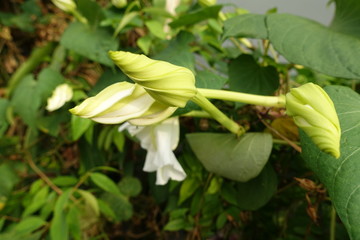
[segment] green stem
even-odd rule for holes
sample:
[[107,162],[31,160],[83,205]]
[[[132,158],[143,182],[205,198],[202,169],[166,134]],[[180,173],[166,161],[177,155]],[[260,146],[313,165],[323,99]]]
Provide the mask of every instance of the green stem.
[[51,52],[55,46],[54,42],[49,42],[48,44],[42,47],[36,48],[34,49],[29,57],[16,71],[11,77],[8,84],[8,89],[6,93],[7,96],[10,96],[12,92],[21,79],[36,68]]
[[80,22],[84,24],[88,24],[88,22],[86,18],[81,15],[81,13],[79,13],[76,9],[72,11],[71,12],[76,19]]
[[241,126],[229,118],[216,107],[205,97],[199,92],[192,99],[193,103],[194,102],[206,111],[216,120],[231,132],[239,136],[245,133],[245,129]]
[[330,240],[335,240],[336,238],[336,211],[334,207],[334,206],[331,207],[330,218]]
[[250,94],[236,92],[223,90],[205,89],[198,88],[198,92],[199,92],[204,96],[207,98],[232,101],[264,106],[271,107],[285,107],[285,97],[283,96],[265,96]]
[[208,112],[196,110],[192,110],[194,111],[191,111],[181,115],[182,116],[187,117],[191,117],[206,118],[212,118],[210,114]]

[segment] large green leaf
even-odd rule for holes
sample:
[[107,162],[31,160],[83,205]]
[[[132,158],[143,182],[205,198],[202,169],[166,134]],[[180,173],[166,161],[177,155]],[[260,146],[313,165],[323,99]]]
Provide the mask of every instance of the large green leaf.
[[84,24],[78,22],[74,22],[67,28],[62,36],[61,40],[61,44],[65,47],[73,51],[90,59],[98,62],[108,66],[113,66],[112,60],[108,57],[107,52],[110,50],[117,50],[118,46],[118,42],[111,35],[106,29],[102,28],[91,29],[90,27]]
[[273,93],[277,89],[279,85],[279,75],[277,71],[273,66],[269,66],[263,67],[259,65],[251,55],[247,55],[243,54],[238,57],[229,63],[229,78],[230,90],[243,92],[248,93],[264,95],[268,95]]
[[335,0],[336,5],[336,9],[335,16],[332,22],[330,27],[334,30],[337,31],[347,34],[353,35],[357,37],[360,37],[360,2],[357,0]]
[[358,60],[360,57],[360,2],[355,0],[336,0],[336,14],[330,28],[316,22],[305,18],[288,14],[272,14],[266,15],[246,14],[237,16],[226,21],[224,25],[225,29],[224,37],[245,37],[269,39],[277,51],[291,62],[303,65],[332,76],[354,79],[360,79],[360,69],[358,66]]
[[272,147],[272,138],[270,134],[266,133],[246,133],[241,138],[237,138],[234,134],[208,133],[194,133],[186,135],[186,136],[189,143],[196,156],[208,171],[233,180],[245,182],[257,176],[261,171],[268,160]]
[[329,155],[320,151],[304,133],[301,134],[301,143],[303,151],[303,157],[308,165],[316,174],[328,189],[332,201],[339,215],[347,229],[352,239],[360,239],[360,147],[360,96],[348,88],[336,86],[330,86],[325,89],[333,100],[338,114],[342,131],[341,144],[341,157],[336,159]]

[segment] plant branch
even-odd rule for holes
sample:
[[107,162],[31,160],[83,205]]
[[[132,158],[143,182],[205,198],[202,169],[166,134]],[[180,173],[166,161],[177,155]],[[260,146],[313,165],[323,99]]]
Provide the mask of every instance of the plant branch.
[[244,103],[264,106],[271,107],[285,107],[285,98],[283,95],[279,96],[266,96],[251,94],[222,90],[208,89],[198,88],[198,90],[201,94],[207,98],[232,101],[236,102],[240,102]]

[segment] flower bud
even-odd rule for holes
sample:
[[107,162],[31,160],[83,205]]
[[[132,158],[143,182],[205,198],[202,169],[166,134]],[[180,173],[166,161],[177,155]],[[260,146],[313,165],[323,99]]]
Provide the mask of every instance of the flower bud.
[[66,12],[72,12],[76,9],[76,5],[74,1],[72,0],[52,0],[53,4],[55,5],[62,10]]
[[120,69],[130,78],[135,82],[140,85],[156,100],[163,104],[170,106],[185,107],[187,101],[194,97],[197,91],[195,84],[195,78],[193,74],[189,69],[171,64],[167,62],[150,59],[144,55],[134,54],[129,52],[117,51],[110,51],[109,54],[111,58]]
[[112,5],[113,5],[117,8],[122,8],[126,6],[127,4],[127,0],[111,0]]
[[51,97],[47,99],[47,104],[46,109],[51,112],[56,110],[62,107],[66,102],[70,101],[73,95],[73,92],[71,87],[67,84],[62,84],[58,86],[57,86],[53,92]]
[[212,6],[216,4],[217,2],[217,0],[200,0],[198,1],[201,6],[206,7]]
[[79,105],[69,111],[72,113],[84,118],[89,118],[97,122],[105,124],[116,124],[128,121],[137,125],[150,125],[162,121],[170,116],[177,109],[173,107],[169,107],[157,102],[139,85],[126,82],[121,82],[110,85],[95,96],[87,99]]
[[289,93],[286,96],[286,104],[287,114],[294,117],[295,124],[305,132],[321,150],[334,156],[335,158],[339,158],[340,154],[340,145],[341,131],[339,122],[333,102],[324,90],[320,87],[312,83],[308,83],[300,87],[291,89]]

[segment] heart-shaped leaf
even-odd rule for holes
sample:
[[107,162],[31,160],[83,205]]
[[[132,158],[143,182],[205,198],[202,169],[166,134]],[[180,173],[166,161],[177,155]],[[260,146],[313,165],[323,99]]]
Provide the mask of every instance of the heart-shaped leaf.
[[303,151],[303,157],[308,165],[316,174],[328,189],[332,201],[339,215],[347,229],[351,239],[360,239],[360,146],[360,96],[349,88],[336,86],[330,86],[325,89],[334,102],[339,118],[342,131],[341,144],[341,155],[338,160],[329,155],[320,151],[312,142],[306,134],[301,133],[301,143]]
[[234,134],[209,133],[195,133],[186,135],[186,137],[190,145],[196,156],[208,171],[230,179],[242,182],[245,182],[257,176],[261,171],[268,160],[272,147],[272,138],[270,134],[266,133],[246,133],[241,138],[237,138]]

